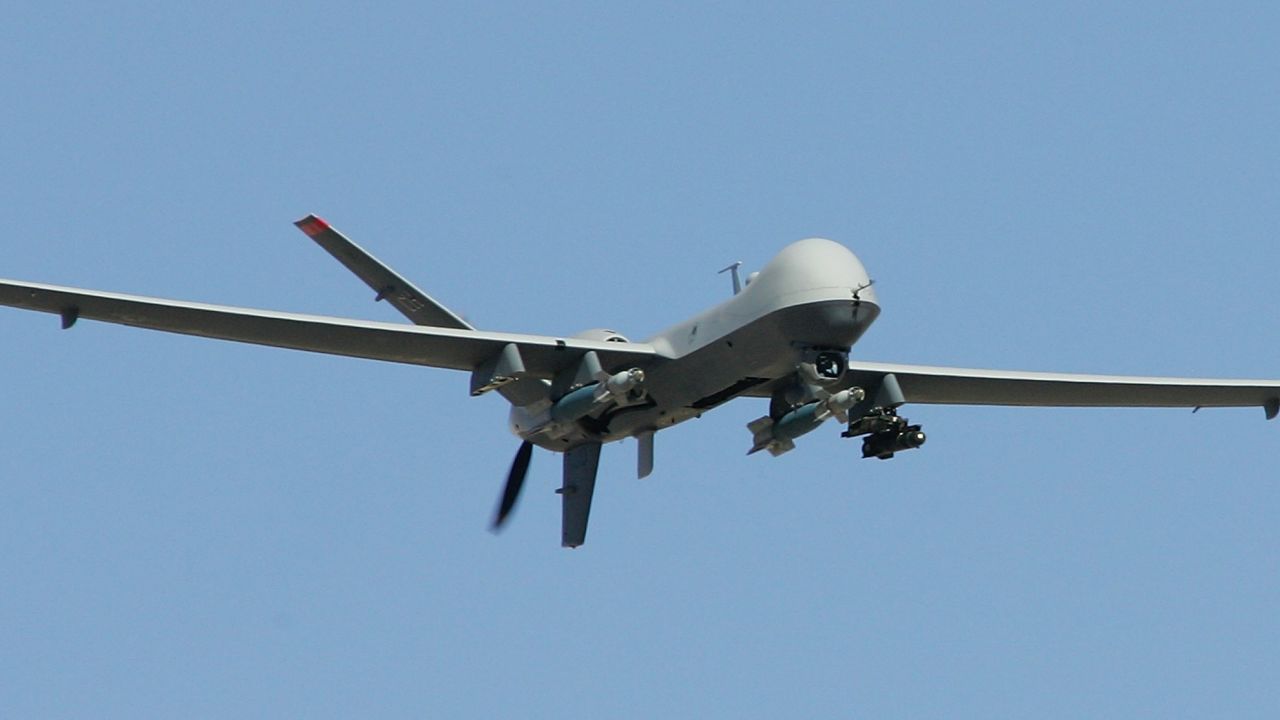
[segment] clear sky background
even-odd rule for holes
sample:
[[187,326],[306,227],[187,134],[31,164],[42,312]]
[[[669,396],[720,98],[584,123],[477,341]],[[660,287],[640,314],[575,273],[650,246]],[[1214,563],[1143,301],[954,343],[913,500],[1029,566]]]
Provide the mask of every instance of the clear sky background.
[[[558,457],[538,451],[521,506],[503,535],[486,530],[516,444],[500,397],[468,398],[466,374],[223,343],[85,322],[64,333],[50,315],[0,309],[0,715],[7,717],[1275,717],[1280,715],[1280,427],[1257,410],[1052,410],[906,406],[929,434],[929,445],[888,462],[865,460],[834,424],[803,438],[788,456],[744,455],[763,401],[738,401],[658,436],[655,475],[635,481],[633,441],[606,447],[586,546],[559,548]],[[1274,3],[926,3],[761,5],[672,3],[418,4],[117,4],[9,3],[0,26],[0,170],[4,232],[0,276],[224,304],[394,321],[400,318],[289,223],[315,211],[483,329],[560,334],[606,325],[639,340],[726,297],[730,281],[714,272],[736,259],[756,270],[789,241],[820,234],[847,244],[875,277],[884,313],[854,352],[869,360],[1017,369],[1230,377],[1280,377],[1280,320],[1276,308],[1280,229],[1280,11]]]

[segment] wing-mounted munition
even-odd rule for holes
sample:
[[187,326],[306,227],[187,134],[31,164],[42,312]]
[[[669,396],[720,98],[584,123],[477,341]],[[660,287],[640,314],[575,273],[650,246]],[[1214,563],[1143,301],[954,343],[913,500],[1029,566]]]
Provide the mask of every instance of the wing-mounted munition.
[[842,437],[863,437],[862,458],[890,459],[898,452],[919,448],[926,442],[926,436],[919,425],[912,425],[897,413],[897,409],[905,403],[905,397],[895,375],[890,373],[876,379],[872,394],[866,397],[865,402],[852,410]]
[[1101,376],[934,367],[851,361],[848,353],[881,312],[869,275],[852,251],[826,239],[808,239],[791,244],[741,283],[733,265],[734,294],[718,305],[643,342],[632,342],[610,330],[593,330],[571,337],[480,331],[312,214],[297,222],[298,227],[413,324],[373,322],[176,301],[0,279],[0,304],[57,315],[64,329],[86,319],[224,340],[470,372],[470,394],[476,396],[496,392],[511,404],[510,428],[520,439],[493,521],[495,529],[508,521],[527,477],[535,446],[562,454],[562,545],[576,547],[584,541],[602,445],[630,438],[637,439],[637,476],[646,477],[654,467],[654,433],[703,414],[737,397],[767,398],[770,413],[751,423],[752,453],[767,449],[773,456],[793,449],[795,440],[833,418],[846,425],[844,436],[863,437],[863,457],[887,458],[924,444],[925,434],[899,414],[904,403],[1092,407],[1263,407],[1268,419],[1280,415],[1280,381]]
[[557,423],[570,423],[595,412],[600,412],[608,407],[626,403],[638,402],[644,396],[641,388],[644,378],[644,371],[638,368],[631,369],[612,374],[602,371],[596,376],[596,382],[573,390],[554,402],[548,411],[549,421]]
[[875,457],[881,459],[890,459],[898,452],[919,448],[926,442],[926,436],[919,425],[910,425],[908,420],[899,416],[890,409],[877,408],[873,413],[851,421],[841,437],[852,437],[865,436],[862,448],[862,458]]
[[748,428],[753,434],[753,445],[747,454],[753,454],[762,450],[768,450],[772,456],[778,456],[795,448],[795,439],[816,429],[828,419],[834,417],[843,422],[848,422],[847,411],[864,399],[865,393],[860,387],[841,390],[822,399],[807,403],[787,412],[776,420],[768,415],[749,423]]

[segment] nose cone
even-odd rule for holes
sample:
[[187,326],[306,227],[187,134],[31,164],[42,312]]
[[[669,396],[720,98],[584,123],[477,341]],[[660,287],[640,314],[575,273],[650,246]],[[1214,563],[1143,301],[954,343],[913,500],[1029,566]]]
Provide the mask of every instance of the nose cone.
[[852,298],[854,292],[858,292],[858,299],[877,305],[876,297],[866,270],[855,254],[839,243],[820,238],[810,238],[793,243],[785,248],[762,269],[751,287],[757,291],[780,297],[803,293],[835,293],[845,298]]

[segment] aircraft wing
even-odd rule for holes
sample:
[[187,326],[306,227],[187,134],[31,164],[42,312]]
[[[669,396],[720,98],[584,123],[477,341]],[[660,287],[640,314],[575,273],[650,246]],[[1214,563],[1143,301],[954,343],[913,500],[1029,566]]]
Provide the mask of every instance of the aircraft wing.
[[586,351],[595,351],[605,369],[647,365],[659,357],[651,344],[623,343],[375,322],[239,308],[85,290],[50,285],[0,280],[0,304],[61,315],[64,329],[82,318],[190,335],[338,355],[469,371],[497,357],[510,345],[516,346],[527,377],[552,378],[557,372],[576,363]]
[[1280,380],[1205,379],[1074,374],[953,368],[851,361],[845,382],[870,389],[880,387],[885,377],[891,375],[896,379],[904,399],[908,403],[1020,406],[1094,407],[1263,407],[1270,419],[1280,412]]

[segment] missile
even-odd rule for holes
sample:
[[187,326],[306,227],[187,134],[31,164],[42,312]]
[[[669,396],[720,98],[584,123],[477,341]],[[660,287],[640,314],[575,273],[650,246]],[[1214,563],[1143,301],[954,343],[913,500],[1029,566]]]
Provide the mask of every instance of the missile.
[[776,457],[794,448],[794,439],[814,430],[829,418],[836,417],[842,422],[848,422],[847,411],[865,398],[865,391],[855,387],[832,394],[826,398],[803,405],[785,414],[776,420],[768,416],[757,419],[747,426],[753,434],[753,445],[748,455],[765,449]]
[[864,458],[875,457],[881,459],[890,459],[895,453],[921,447],[926,442],[926,436],[918,425],[906,427],[900,430],[896,429],[887,430],[868,435],[864,441],[862,451]]

